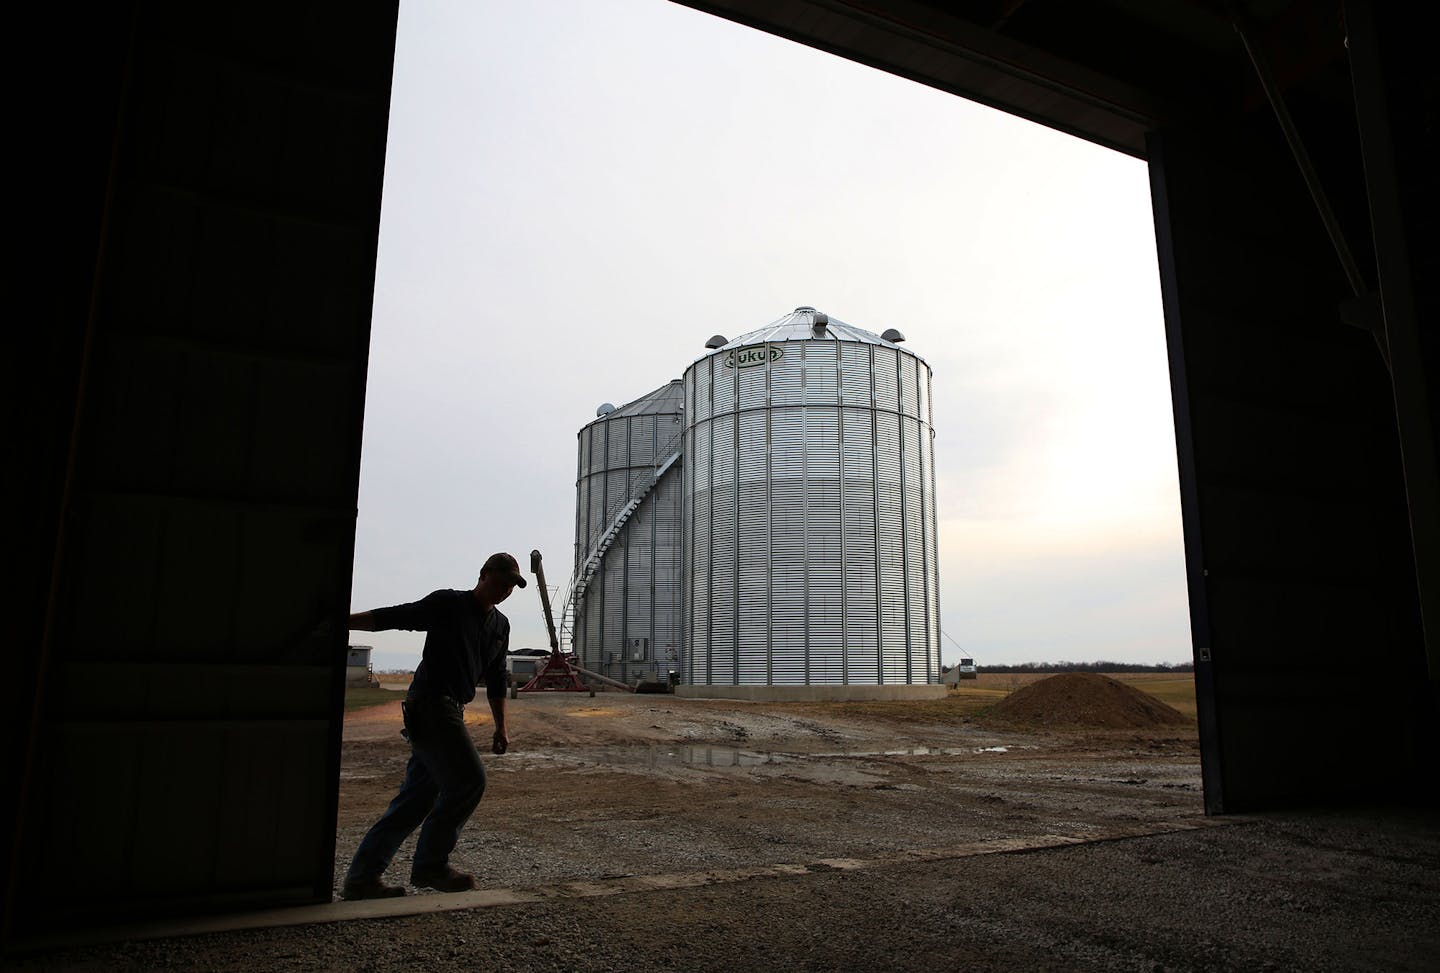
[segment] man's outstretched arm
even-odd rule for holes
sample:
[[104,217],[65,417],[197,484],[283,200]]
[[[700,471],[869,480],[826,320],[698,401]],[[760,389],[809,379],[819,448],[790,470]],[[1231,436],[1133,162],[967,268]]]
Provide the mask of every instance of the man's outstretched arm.
[[419,601],[390,607],[374,609],[353,613],[349,617],[349,628],[353,631],[383,631],[394,630],[429,631],[435,615],[438,591]]

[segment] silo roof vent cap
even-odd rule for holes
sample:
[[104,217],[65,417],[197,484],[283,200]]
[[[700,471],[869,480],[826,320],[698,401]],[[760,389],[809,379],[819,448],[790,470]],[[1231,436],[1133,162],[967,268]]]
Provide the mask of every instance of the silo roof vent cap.
[[825,330],[829,323],[828,315],[811,306],[806,305],[797,307],[792,314],[809,316],[811,327],[817,336]]
[[897,329],[891,328],[883,332],[881,336],[882,340],[897,344],[906,341],[905,336]]
[[709,338],[705,343],[705,347],[709,349],[717,349],[724,346],[728,343],[728,339],[722,335],[716,334]]
[[605,402],[598,406],[595,413],[597,417],[601,417],[610,413],[616,411],[616,406],[609,402]]

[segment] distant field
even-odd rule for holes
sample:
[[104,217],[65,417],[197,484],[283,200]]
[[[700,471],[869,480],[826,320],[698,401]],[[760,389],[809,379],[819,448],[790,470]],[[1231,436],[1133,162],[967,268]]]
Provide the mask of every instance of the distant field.
[[1193,673],[1117,673],[1110,675],[1118,681],[1131,685],[1161,700],[1192,719],[1196,719],[1197,711]]
[[392,702],[399,698],[395,692],[389,690],[364,687],[347,688],[345,693],[344,710],[347,712]]
[[[917,701],[900,707],[918,719],[951,719],[976,713],[1000,701],[1011,692],[1051,675],[1031,673],[980,673],[976,680],[963,682],[961,688],[949,692],[945,700]],[[1111,673],[1106,675],[1150,694],[1193,719],[1197,715],[1192,673]],[[407,688],[413,673],[376,673],[383,689],[347,689],[346,706],[347,711],[394,701],[397,691]],[[897,708],[893,704],[874,704],[877,709],[888,713]],[[863,709],[866,704],[851,704]]]
[[408,688],[413,673],[375,673],[380,683],[380,688],[363,687],[359,688],[347,687],[345,695],[345,712],[393,702],[401,697],[397,691]]

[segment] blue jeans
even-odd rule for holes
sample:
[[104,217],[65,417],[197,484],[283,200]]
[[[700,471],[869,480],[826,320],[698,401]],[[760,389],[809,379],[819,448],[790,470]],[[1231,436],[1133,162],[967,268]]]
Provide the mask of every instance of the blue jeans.
[[402,844],[418,826],[420,830],[411,872],[444,869],[462,829],[484,795],[486,776],[480,756],[463,723],[463,706],[447,697],[408,698],[403,704],[404,721],[412,752],[399,793],[363,838],[347,872],[347,880],[380,878]]

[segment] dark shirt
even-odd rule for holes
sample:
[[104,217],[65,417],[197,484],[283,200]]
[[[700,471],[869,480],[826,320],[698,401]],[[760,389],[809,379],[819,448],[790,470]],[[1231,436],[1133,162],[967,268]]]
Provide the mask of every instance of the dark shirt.
[[410,696],[447,696],[461,703],[468,703],[475,698],[475,686],[484,678],[489,699],[503,698],[506,690],[506,658],[508,651],[509,624],[507,618],[495,607],[485,614],[471,591],[439,590],[416,602],[372,610],[370,614],[375,631],[399,629],[427,632],[421,660],[408,691]]

